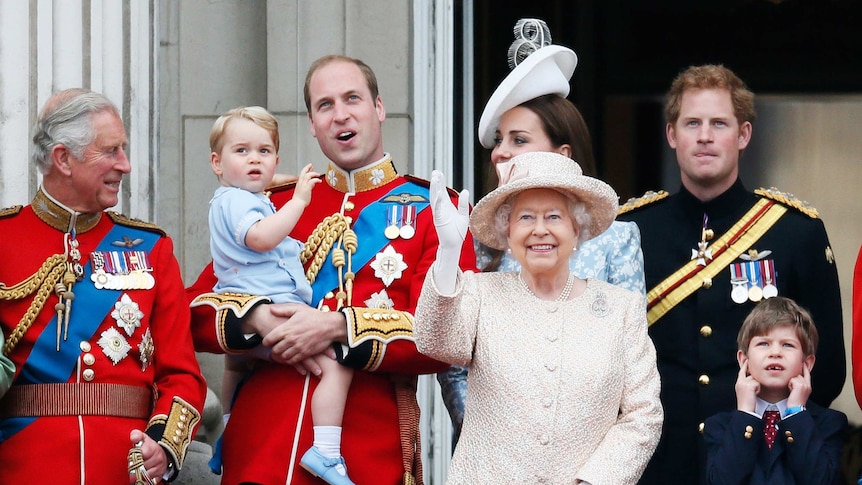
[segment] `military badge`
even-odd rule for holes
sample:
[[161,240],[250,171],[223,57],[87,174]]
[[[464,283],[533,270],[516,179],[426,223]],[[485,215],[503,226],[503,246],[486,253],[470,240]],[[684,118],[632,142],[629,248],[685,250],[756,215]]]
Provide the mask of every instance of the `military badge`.
[[140,327],[142,318],[144,317],[144,313],[140,310],[139,305],[130,298],[128,294],[123,294],[120,301],[116,302],[114,310],[111,312],[111,316],[116,320],[118,326],[125,330],[126,334],[131,336],[136,328]]
[[369,264],[375,271],[375,277],[380,278],[387,287],[396,279],[401,278],[403,270],[407,269],[408,265],[404,262],[403,255],[396,252],[391,245],[385,248],[385,250],[377,254],[374,261]]
[[393,300],[389,297],[385,289],[384,289],[379,292],[371,294],[371,297],[364,302],[367,308],[380,309],[388,309],[390,310],[394,308],[394,304]]
[[118,332],[115,328],[111,327],[102,333],[97,343],[102,349],[104,353],[115,365],[128,355],[131,347],[123,335]]
[[704,213],[702,228],[702,234],[701,241],[697,244],[697,248],[692,250],[691,260],[697,259],[698,265],[702,266],[706,266],[707,260],[711,261],[713,259],[712,251],[708,246],[708,242],[714,236],[714,232],[710,229],[708,229],[708,215]]
[[142,367],[142,371],[146,371],[147,367],[152,363],[152,359],[154,352],[154,345],[150,329],[148,328],[144,334],[141,342],[138,346]]

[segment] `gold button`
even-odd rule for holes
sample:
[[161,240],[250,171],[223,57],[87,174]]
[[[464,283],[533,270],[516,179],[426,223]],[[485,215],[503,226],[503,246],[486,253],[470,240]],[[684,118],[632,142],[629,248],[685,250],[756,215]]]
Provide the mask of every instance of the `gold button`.
[[788,437],[787,440],[787,442],[792,444],[794,442],[794,438],[792,437]]
[[744,437],[747,439],[751,439],[752,435],[752,433],[747,431],[744,433]]
[[352,211],[355,207],[354,203],[351,201],[347,201],[344,205],[344,210],[347,211]]
[[700,422],[698,425],[698,432],[701,434],[703,434],[705,426],[705,424],[704,422]]
[[708,277],[705,277],[702,282],[702,286],[704,289],[708,289],[711,288],[712,284],[712,279]]
[[82,352],[88,352],[91,350],[91,346],[89,342],[85,341],[82,341],[79,346]]
[[85,381],[91,381],[93,380],[95,376],[95,372],[91,369],[87,369],[83,371],[83,377]]
[[710,381],[710,380],[709,376],[704,374],[704,375],[699,376],[698,381],[701,385],[705,385],[703,386],[709,385]]
[[785,435],[789,437],[792,436],[792,432],[788,430],[786,430],[785,433]]
[[95,359],[94,355],[90,353],[87,353],[83,355],[83,360],[84,364],[89,365],[93,365],[95,361]]
[[747,425],[749,426],[746,426],[745,431],[748,433],[752,433],[754,430],[752,426],[751,425]]
[[700,334],[704,337],[710,337],[712,334],[712,329],[709,325],[705,325],[700,328]]

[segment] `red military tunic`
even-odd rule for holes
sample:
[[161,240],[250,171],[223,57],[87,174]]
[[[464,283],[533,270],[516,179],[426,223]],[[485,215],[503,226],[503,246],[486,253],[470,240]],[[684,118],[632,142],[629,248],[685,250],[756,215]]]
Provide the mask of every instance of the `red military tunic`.
[[[183,298],[183,285],[171,240],[153,226],[110,213],[79,214],[73,223],[71,214],[40,190],[30,206],[11,208],[0,213],[0,292],[0,323],[8,344],[15,343],[9,355],[17,367],[12,389],[0,403],[0,483],[107,484],[129,483],[127,456],[131,447],[129,432],[137,427],[164,446],[170,466],[180,466],[200,419],[206,388],[197,362],[188,325],[188,307]],[[57,337],[57,327],[55,306],[59,301],[54,284],[46,285],[48,299],[17,342],[13,342],[16,328],[31,307],[36,291],[16,291],[14,287],[38,271],[54,255],[60,255],[65,269],[64,236],[74,226],[82,268],[87,268],[82,280],[74,283],[68,335]],[[122,290],[96,289],[90,273],[92,254],[100,244],[112,248],[106,254],[121,258],[146,245],[147,238],[152,248],[132,258],[139,269],[150,268],[149,275],[135,274],[115,278]],[[44,393],[41,402],[27,392]],[[24,404],[35,405],[36,410],[21,411]]]
[[860,247],[854,269],[852,292],[852,344],[851,351],[853,384],[857,402],[862,407],[862,247]]
[[[411,382],[417,374],[438,372],[449,366],[417,353],[413,337],[412,317],[426,273],[436,256],[438,241],[428,200],[427,183],[398,176],[389,157],[349,174],[331,164],[324,176],[325,182],[314,187],[312,200],[290,236],[305,242],[316,226],[328,216],[344,211],[357,235],[358,245],[352,268],[356,274],[351,307],[346,310],[350,349],[340,362],[357,369],[348,394],[342,437],[342,451],[351,479],[358,484],[401,484],[405,474],[419,471],[403,463],[395,380]],[[248,481],[263,484],[284,484],[288,474],[295,429],[302,402],[304,378],[292,367],[262,361],[240,390],[223,438],[224,485]],[[209,304],[192,308],[193,331],[198,351],[218,352],[238,349],[236,317],[213,312],[213,295],[206,295]],[[293,472],[293,484],[323,484],[297,465],[303,453],[311,446],[313,438],[310,399],[318,381],[311,377]],[[212,290],[216,280],[209,266],[189,290],[190,300]],[[461,255],[461,267],[466,270],[476,269],[472,238],[468,237]],[[275,190],[270,198],[278,208],[293,195],[293,186]],[[318,278],[312,285],[316,297],[336,288]],[[385,228],[412,226],[391,240],[384,236]],[[403,397],[416,411],[415,390]],[[334,310],[337,306],[331,296],[322,302]],[[362,252],[371,258],[359,268]],[[411,219],[414,208],[418,215]],[[388,236],[396,236],[391,228]]]

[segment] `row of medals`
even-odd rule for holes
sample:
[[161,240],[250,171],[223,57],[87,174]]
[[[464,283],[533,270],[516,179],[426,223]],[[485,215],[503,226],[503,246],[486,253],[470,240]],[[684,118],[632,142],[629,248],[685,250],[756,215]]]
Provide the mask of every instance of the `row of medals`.
[[[736,263],[731,266],[731,282],[732,286],[731,295],[732,300],[738,304],[742,304],[748,300],[755,302],[774,297],[778,295],[778,290],[774,283],[774,271],[770,260],[744,263]],[[772,270],[767,273],[765,283],[762,287],[758,284],[761,276],[755,272],[750,270],[747,278],[741,270],[746,265],[753,270],[753,265],[763,263],[761,266]]]
[[[147,260],[144,252],[133,251],[121,253],[117,252],[95,252],[91,254],[92,273],[91,279],[97,289],[123,290],[143,289],[148,290],[154,288],[155,280],[151,273],[152,269]],[[105,262],[107,257],[122,264],[115,264],[110,267]],[[111,258],[111,254],[116,257]]]
[[413,238],[415,234],[416,207],[412,205],[392,205],[387,211],[387,224],[383,234],[389,239],[393,240],[398,238],[407,239]]

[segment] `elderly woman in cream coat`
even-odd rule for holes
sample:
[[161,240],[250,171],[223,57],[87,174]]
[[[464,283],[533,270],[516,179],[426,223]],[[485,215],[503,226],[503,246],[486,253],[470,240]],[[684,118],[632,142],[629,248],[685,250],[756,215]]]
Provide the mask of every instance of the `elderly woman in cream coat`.
[[[522,154],[498,166],[502,184],[477,203],[469,217],[466,191],[462,191],[457,209],[450,201],[440,172],[432,174],[431,203],[440,243],[436,261],[427,276],[415,315],[416,344],[421,353],[446,362],[469,367],[469,388],[462,434],[453,457],[448,480],[449,484],[502,483],[549,483],[619,485],[636,483],[652,454],[659,439],[663,415],[659,397],[660,384],[654,348],[648,335],[644,296],[598,280],[577,278],[569,270],[568,259],[579,243],[606,230],[615,217],[618,197],[608,184],[582,174],[576,162],[562,155],[546,152]],[[458,255],[469,224],[475,238],[491,247],[508,250],[521,265],[521,272],[462,273],[457,266]]]

